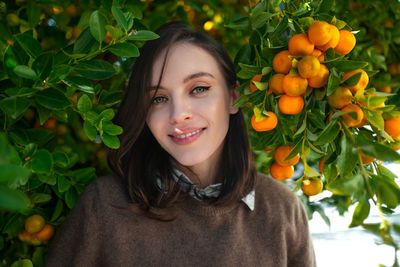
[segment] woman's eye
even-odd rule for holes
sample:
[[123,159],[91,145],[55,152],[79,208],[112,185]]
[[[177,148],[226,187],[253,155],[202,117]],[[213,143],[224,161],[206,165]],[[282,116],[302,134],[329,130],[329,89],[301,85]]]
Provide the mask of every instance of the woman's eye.
[[160,104],[168,100],[166,99],[168,98],[164,97],[158,96],[160,97],[154,97],[152,101],[153,104]]
[[206,87],[197,87],[192,90],[193,93],[196,94],[200,94],[205,92],[209,90],[210,86]]

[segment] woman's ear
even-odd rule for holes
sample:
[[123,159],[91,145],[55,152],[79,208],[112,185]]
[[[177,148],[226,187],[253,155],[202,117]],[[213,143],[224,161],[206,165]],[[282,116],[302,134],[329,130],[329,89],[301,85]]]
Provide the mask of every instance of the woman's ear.
[[239,108],[232,107],[234,103],[238,100],[240,96],[240,92],[235,89],[231,90],[229,90],[230,96],[230,114],[236,114],[238,112]]

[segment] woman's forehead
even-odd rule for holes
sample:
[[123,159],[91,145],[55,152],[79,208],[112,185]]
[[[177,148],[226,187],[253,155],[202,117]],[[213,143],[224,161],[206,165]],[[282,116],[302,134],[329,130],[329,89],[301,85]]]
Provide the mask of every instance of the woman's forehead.
[[204,75],[218,79],[222,78],[218,65],[214,57],[208,52],[202,48],[193,44],[187,43],[180,43],[171,47],[168,51],[165,49],[158,55],[153,65],[152,72],[152,85],[157,84],[165,61],[162,80],[168,82],[168,79],[178,80],[184,82],[186,78],[197,73],[207,73],[211,75]]

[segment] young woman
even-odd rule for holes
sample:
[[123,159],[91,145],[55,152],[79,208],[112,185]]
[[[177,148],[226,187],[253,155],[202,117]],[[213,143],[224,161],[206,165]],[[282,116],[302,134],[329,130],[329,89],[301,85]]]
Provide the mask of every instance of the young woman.
[[231,107],[238,98],[236,74],[232,62],[224,49],[211,37],[193,30],[184,23],[172,22],[161,27],[157,32],[161,38],[146,43],[142,48],[133,68],[128,87],[115,119],[115,123],[124,127],[124,133],[120,136],[121,148],[109,152],[107,159],[114,174],[98,178],[86,188],[53,241],[47,257],[47,266],[275,266],[315,266],[315,258],[306,215],[299,199],[281,183],[256,172],[251,156],[245,124],[241,110]]

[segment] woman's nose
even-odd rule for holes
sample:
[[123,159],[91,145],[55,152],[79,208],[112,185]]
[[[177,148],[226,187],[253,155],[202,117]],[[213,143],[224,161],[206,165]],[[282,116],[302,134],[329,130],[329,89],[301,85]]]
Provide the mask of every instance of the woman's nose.
[[192,119],[192,114],[190,104],[189,102],[181,99],[178,100],[174,100],[172,101],[170,117],[170,123],[174,125],[186,122]]

